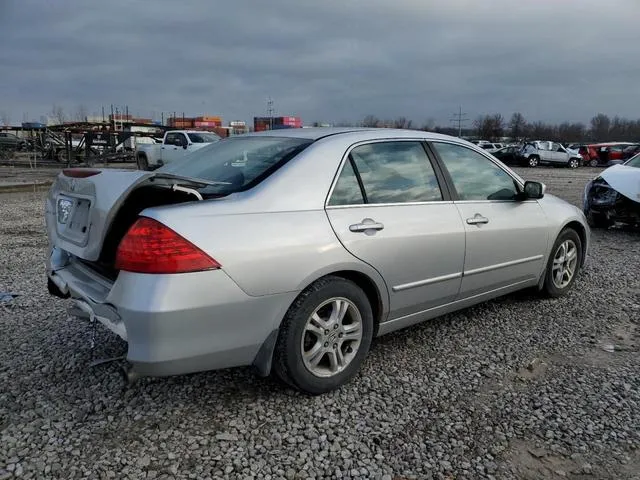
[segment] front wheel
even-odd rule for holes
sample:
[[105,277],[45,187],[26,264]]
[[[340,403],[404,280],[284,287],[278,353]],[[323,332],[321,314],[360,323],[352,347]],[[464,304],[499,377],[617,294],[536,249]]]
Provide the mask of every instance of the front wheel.
[[573,159],[570,159],[568,164],[569,168],[575,169],[579,167],[579,160],[575,158],[571,158]]
[[553,247],[548,261],[543,289],[548,296],[553,297],[558,297],[567,293],[575,281],[577,275],[582,263],[583,249],[580,238],[576,231],[568,227],[560,233]]
[[281,325],[274,353],[274,372],[285,382],[293,387],[310,394],[316,395],[330,391],[348,382],[357,373],[367,354],[372,340],[374,323],[371,306],[365,293],[354,283],[341,277],[329,276],[317,281],[300,294],[288,311]]
[[596,159],[591,159],[589,163],[590,166],[593,167],[597,167],[598,165],[598,160]]
[[539,162],[539,158],[536,156],[532,156],[528,158],[528,162],[527,163],[529,167],[534,168],[538,166]]

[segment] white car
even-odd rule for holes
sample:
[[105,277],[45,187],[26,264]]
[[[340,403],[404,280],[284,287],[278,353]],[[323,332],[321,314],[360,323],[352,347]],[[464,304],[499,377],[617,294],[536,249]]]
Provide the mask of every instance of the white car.
[[578,168],[582,161],[582,157],[578,154],[574,154],[570,152],[558,142],[546,141],[533,141],[525,144],[521,151],[521,156],[526,160],[526,164],[530,167],[536,167],[540,164],[546,164],[564,166],[572,168]]

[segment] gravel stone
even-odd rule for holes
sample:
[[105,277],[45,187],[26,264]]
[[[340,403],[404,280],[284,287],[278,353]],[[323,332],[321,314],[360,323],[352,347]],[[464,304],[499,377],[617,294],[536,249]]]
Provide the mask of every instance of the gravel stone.
[[[294,479],[298,478],[507,479],[588,476],[595,478],[637,479],[640,468],[640,330],[640,231],[629,229],[593,230],[590,257],[572,292],[561,299],[542,299],[532,292],[521,292],[376,339],[361,372],[349,385],[323,396],[309,397],[290,390],[273,380],[257,378],[249,368],[145,380],[125,389],[115,363],[89,368],[92,359],[126,354],[126,345],[103,328],[96,328],[96,350],[89,350],[90,325],[67,315],[68,302],[48,296],[45,277],[46,239],[43,222],[43,193],[0,194],[0,291],[20,293],[11,302],[0,304],[0,478],[159,478]],[[517,170],[525,178],[543,181],[550,191],[580,206],[583,185],[599,170],[538,168]],[[602,348],[613,344],[613,352]]]

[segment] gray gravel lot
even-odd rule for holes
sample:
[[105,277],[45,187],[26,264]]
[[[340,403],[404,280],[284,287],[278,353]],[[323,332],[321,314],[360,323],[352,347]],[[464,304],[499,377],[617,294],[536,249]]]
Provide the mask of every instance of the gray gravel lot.
[[[67,302],[48,296],[44,274],[46,240],[43,224],[43,193],[0,194],[0,290],[23,294],[11,303],[0,306],[0,478],[331,478],[535,479],[539,478],[606,479],[640,479],[640,366],[639,351],[640,291],[640,231],[594,231],[589,263],[569,296],[556,300],[540,299],[530,292],[518,293],[378,339],[357,380],[337,392],[314,398],[294,393],[273,380],[256,378],[248,368],[161,379],[146,379],[125,391],[115,363],[90,369],[89,328],[85,323],[66,318]],[[518,169],[522,176],[547,182],[548,191],[579,205],[583,186],[595,173],[594,169]],[[117,355],[126,351],[124,343],[99,329],[96,356]]]

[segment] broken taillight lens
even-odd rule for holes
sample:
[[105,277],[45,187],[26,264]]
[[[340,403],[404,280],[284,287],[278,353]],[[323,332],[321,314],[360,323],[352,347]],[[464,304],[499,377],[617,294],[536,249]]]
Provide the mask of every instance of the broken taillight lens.
[[165,225],[153,219],[141,216],[130,228],[118,246],[115,264],[116,269],[137,273],[166,274],[192,272],[216,269],[220,268],[220,264],[196,246]]

